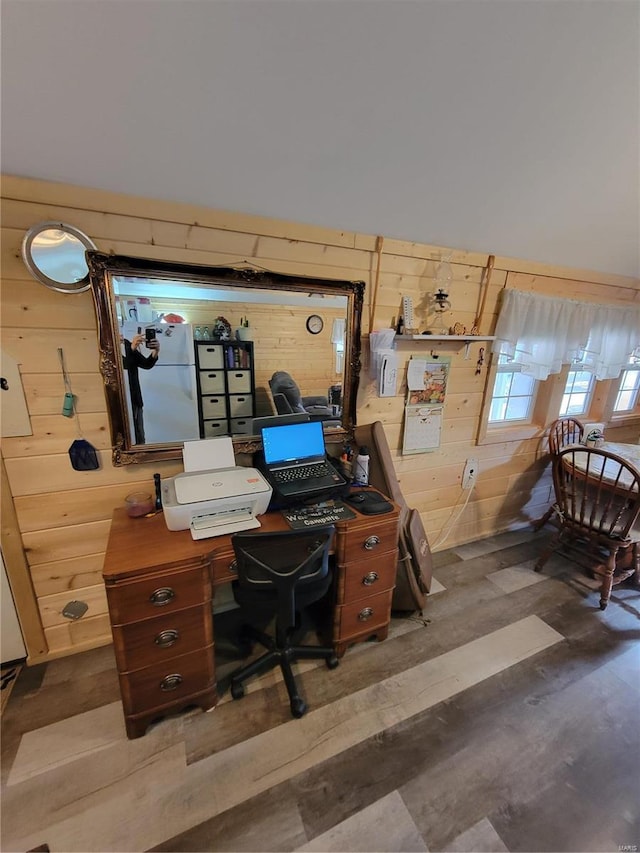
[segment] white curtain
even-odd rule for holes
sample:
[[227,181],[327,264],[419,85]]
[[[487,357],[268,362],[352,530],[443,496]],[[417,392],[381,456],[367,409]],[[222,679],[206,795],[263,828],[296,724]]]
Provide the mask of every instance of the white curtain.
[[543,381],[551,374],[558,373],[563,365],[581,359],[584,365],[593,369],[596,379],[611,379],[619,376],[634,349],[640,345],[640,305],[610,305],[549,297],[516,290],[504,290],[492,351],[504,355],[521,366],[521,372]]

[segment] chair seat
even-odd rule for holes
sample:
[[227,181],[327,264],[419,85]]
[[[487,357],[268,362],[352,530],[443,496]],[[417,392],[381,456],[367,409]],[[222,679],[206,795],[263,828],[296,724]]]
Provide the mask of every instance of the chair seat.
[[[263,612],[276,612],[279,598],[278,591],[272,588],[263,590],[252,588],[242,587],[238,581],[232,581],[232,589],[235,601],[242,607],[261,608]],[[329,571],[327,576],[308,585],[306,589],[303,584],[297,586],[295,597],[297,610],[303,609],[323,597],[328,592],[332,579],[332,575]]]
[[592,571],[602,577],[600,592],[600,609],[606,609],[616,572],[621,580],[620,561],[625,551],[629,553],[628,563],[622,573],[637,579],[640,572],[640,548],[637,541],[638,520],[640,516],[640,472],[623,458],[602,449],[583,447],[575,443],[559,451],[553,461],[553,475],[558,532],[535,566],[535,571],[540,571],[551,553],[568,539],[586,555],[597,559]]

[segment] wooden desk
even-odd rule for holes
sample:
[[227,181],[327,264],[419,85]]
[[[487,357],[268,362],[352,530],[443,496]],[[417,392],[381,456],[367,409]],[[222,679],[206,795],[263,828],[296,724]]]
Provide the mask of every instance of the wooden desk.
[[[234,556],[230,535],[194,541],[188,531],[169,532],[161,512],[150,518],[129,519],[124,508],[114,510],[103,570],[128,738],[143,736],[150,722],[194,704],[206,710],[217,704],[214,658],[215,642],[213,607],[216,588],[235,579]],[[397,568],[399,507],[395,506],[393,512],[383,515],[362,515],[354,508],[356,518],[336,523],[334,550],[335,573],[332,589],[332,624],[325,629],[340,658],[350,644],[376,637],[380,641],[387,637]],[[289,526],[279,511],[261,516],[261,531],[288,530]]]

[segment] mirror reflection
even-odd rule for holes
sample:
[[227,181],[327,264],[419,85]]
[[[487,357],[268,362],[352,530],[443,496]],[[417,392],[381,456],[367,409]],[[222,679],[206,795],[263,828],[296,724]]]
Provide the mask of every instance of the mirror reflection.
[[86,250],[96,248],[92,241],[78,229],[64,223],[50,222],[43,222],[32,227],[25,235],[22,245],[22,255],[27,267],[35,278],[56,291],[69,292],[79,292],[87,290],[90,286],[88,279],[88,267],[85,256]]
[[178,456],[184,441],[231,434],[237,447],[256,437],[255,419],[280,414],[295,414],[321,421],[326,432],[348,430],[353,423],[358,371],[363,283],[296,277],[257,271],[167,264],[88,252],[88,258],[100,329],[103,372],[107,389],[116,464],[137,461]]

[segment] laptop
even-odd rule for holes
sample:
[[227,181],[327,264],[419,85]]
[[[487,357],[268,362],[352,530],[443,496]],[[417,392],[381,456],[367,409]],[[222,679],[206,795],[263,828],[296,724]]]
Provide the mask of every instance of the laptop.
[[298,497],[302,499],[346,485],[346,481],[327,459],[322,423],[318,421],[306,422],[268,427],[262,428],[262,438],[264,458],[264,472],[276,491],[283,497]]

